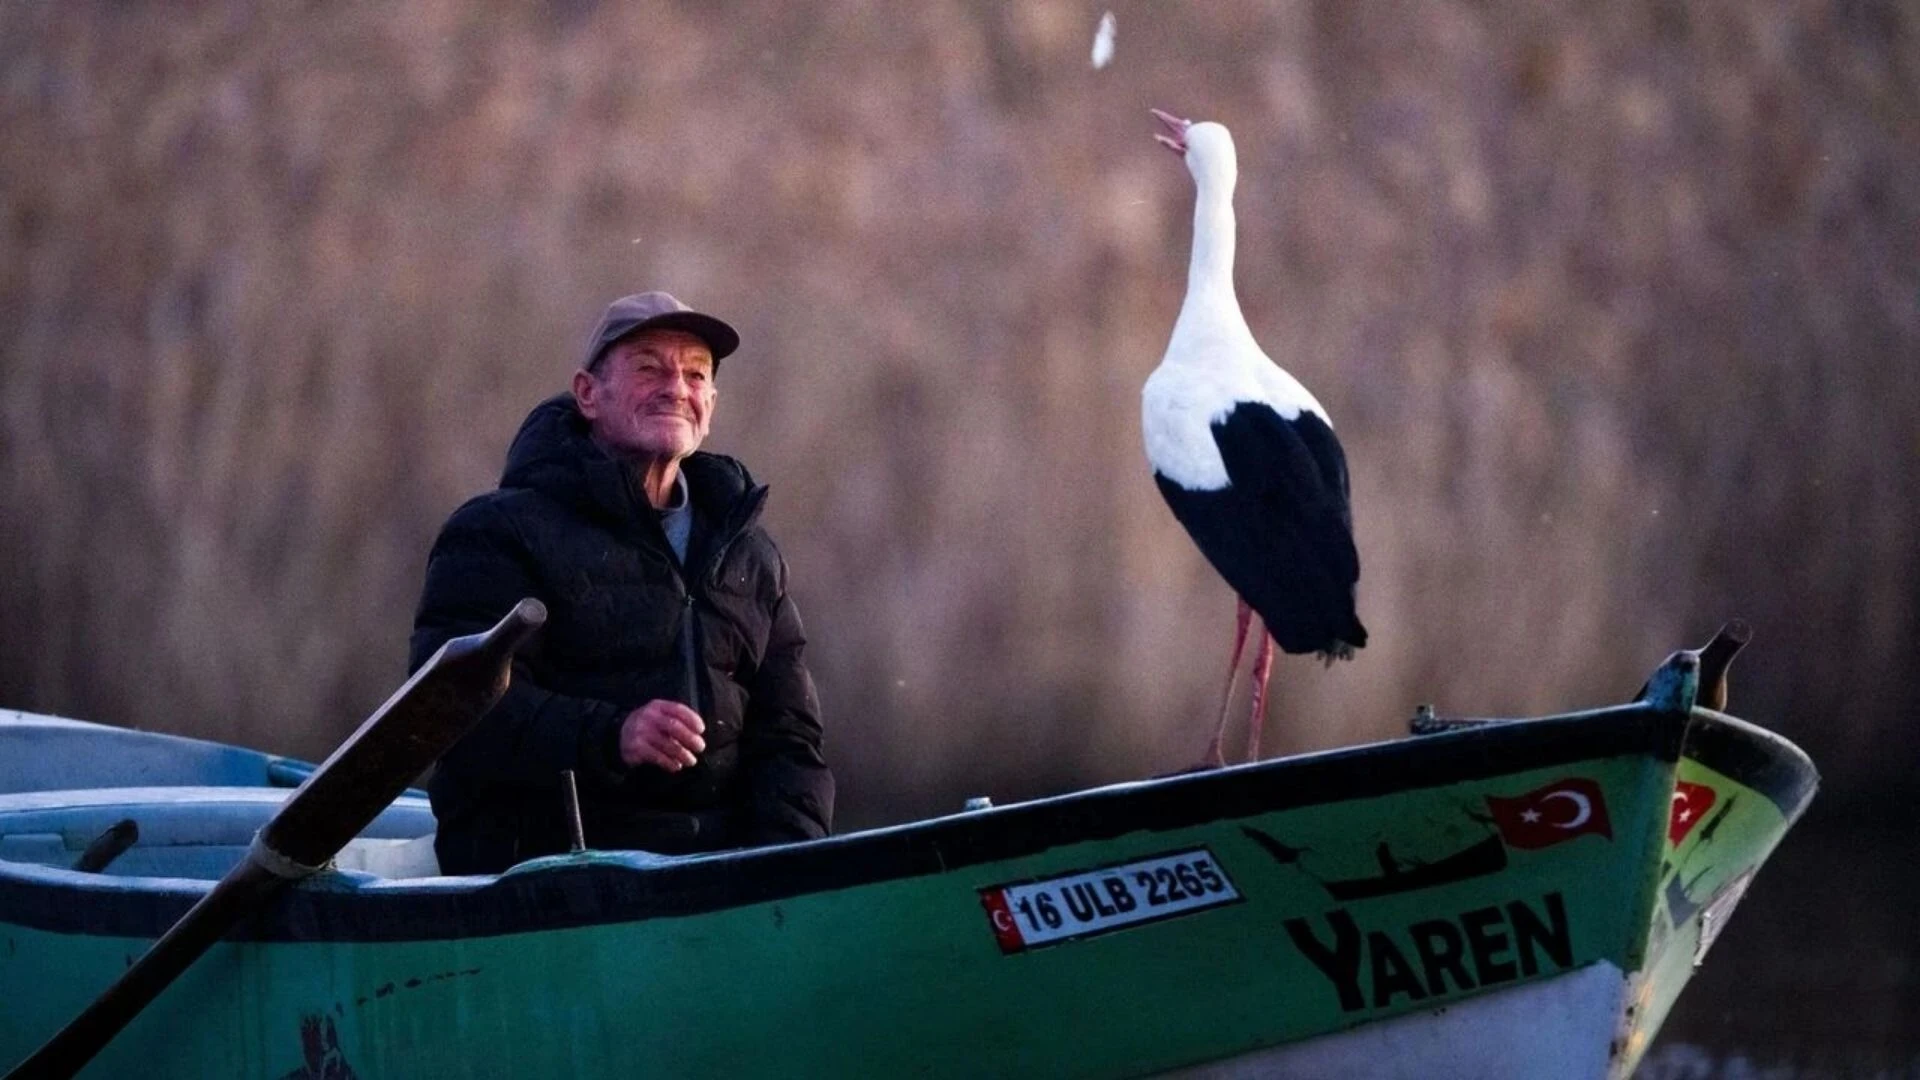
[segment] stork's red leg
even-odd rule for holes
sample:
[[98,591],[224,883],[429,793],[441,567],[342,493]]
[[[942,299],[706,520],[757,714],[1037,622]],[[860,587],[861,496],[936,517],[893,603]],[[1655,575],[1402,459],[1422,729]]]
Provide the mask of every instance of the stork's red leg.
[[1248,604],[1242,600],[1238,602],[1236,629],[1225,690],[1216,731],[1209,744],[1203,764],[1214,767],[1224,767],[1223,743],[1231,697],[1237,680],[1238,666],[1247,635],[1252,612]]
[[1275,646],[1272,637],[1262,625],[1261,644],[1257,652],[1253,667],[1252,706],[1249,731],[1247,761],[1253,761],[1259,759],[1268,685],[1274,658]]

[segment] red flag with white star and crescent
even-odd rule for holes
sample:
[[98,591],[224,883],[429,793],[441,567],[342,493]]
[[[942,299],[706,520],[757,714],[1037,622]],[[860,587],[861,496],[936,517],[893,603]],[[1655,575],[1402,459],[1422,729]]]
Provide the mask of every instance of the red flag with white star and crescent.
[[1593,833],[1611,839],[1611,828],[1601,788],[1594,779],[1582,777],[1569,777],[1515,797],[1486,796],[1486,801],[1496,827],[1507,845],[1521,849],[1544,848],[1578,836]]
[[1677,780],[1672,798],[1668,835],[1671,845],[1678,846],[1713,806],[1717,800],[1716,790],[1710,786]]
[[988,914],[994,935],[1004,954],[1024,951],[1025,943],[1014,916],[1007,903],[1003,889],[993,888],[980,892],[981,902]]

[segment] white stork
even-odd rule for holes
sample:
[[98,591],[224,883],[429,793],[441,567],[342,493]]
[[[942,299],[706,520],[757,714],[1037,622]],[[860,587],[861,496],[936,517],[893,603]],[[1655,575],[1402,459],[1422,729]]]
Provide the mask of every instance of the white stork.
[[1359,559],[1353,542],[1346,457],[1322,406],[1298,380],[1272,362],[1257,344],[1241,312],[1233,282],[1236,224],[1231,201],[1238,168],[1232,136],[1222,124],[1179,119],[1156,109],[1152,113],[1169,130],[1155,139],[1183,157],[1196,185],[1196,202],[1188,289],[1162,361],[1142,390],[1145,449],[1158,486],[1179,522],[1240,599],[1221,720],[1207,751],[1207,762],[1220,766],[1228,707],[1252,611],[1265,625],[1256,657],[1248,758],[1257,757],[1274,644],[1287,653],[1347,659],[1368,640],[1354,608]]

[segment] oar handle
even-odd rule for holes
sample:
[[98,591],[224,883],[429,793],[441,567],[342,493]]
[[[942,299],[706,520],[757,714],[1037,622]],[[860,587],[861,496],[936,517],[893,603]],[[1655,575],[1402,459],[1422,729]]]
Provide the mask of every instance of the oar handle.
[[99,873],[137,842],[139,833],[137,822],[132,819],[121,819],[88,844],[73,865],[73,869],[80,872]]
[[292,862],[317,868],[324,865],[497,702],[508,686],[513,652],[545,622],[545,607],[537,600],[525,599],[487,633],[450,639],[293,793],[287,804],[262,830],[261,843]]
[[41,1048],[6,1075],[8,1080],[71,1077],[233,925],[260,907],[284,884],[319,869],[387,807],[400,791],[492,707],[508,686],[513,651],[545,621],[545,607],[527,598],[489,632],[450,640],[299,787],[256,837],[249,854],[205,895],[117,980]]

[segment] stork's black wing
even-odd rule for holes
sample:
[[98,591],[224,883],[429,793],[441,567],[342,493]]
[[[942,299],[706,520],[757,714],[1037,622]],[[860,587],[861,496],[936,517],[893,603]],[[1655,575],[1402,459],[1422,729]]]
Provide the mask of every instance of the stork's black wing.
[[1354,611],[1354,593],[1360,569],[1352,536],[1346,464],[1343,451],[1328,424],[1312,412],[1288,421],[1264,403],[1241,402],[1211,429],[1230,478],[1227,488],[1194,492],[1156,476],[1164,498],[1214,567],[1260,615],[1282,650],[1293,653],[1344,651],[1342,646],[1363,646],[1367,636]]
[[1316,545],[1329,570],[1349,583],[1357,582],[1359,569],[1352,533],[1348,472],[1343,448],[1329,425],[1316,413],[1306,412],[1289,421],[1265,403],[1243,402],[1212,428],[1232,485],[1261,500],[1269,514],[1308,530],[1320,543]]

